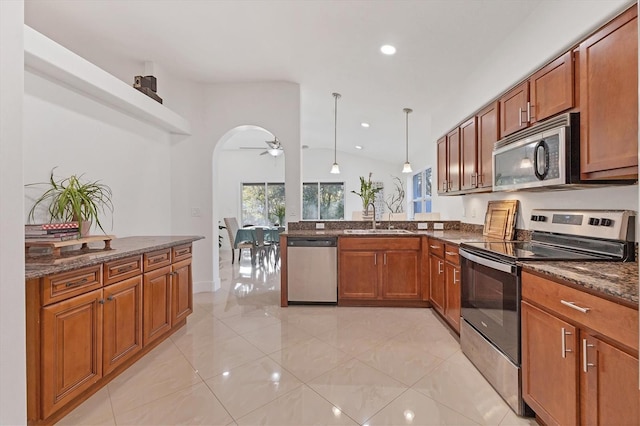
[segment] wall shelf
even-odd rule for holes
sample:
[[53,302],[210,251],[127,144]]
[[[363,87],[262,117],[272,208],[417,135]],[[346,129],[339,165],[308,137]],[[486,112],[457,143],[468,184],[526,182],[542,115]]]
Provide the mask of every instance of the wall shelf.
[[114,108],[146,122],[150,123],[173,134],[190,135],[191,131],[190,125],[187,120],[95,65],[33,29],[24,25],[24,51],[25,69],[33,71],[46,77],[60,82],[74,89],[90,96]]

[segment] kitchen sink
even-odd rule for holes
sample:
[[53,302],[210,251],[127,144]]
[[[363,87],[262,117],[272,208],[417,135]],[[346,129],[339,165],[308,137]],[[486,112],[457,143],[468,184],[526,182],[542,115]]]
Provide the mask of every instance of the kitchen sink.
[[344,232],[346,234],[366,235],[375,234],[412,234],[413,232],[408,230],[400,229],[345,229]]

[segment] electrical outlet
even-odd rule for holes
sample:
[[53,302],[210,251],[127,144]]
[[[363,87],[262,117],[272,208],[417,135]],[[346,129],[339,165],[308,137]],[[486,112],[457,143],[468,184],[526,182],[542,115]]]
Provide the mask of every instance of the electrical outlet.
[[192,208],[191,209],[191,216],[194,217],[199,217],[201,216],[201,212],[200,208],[194,207]]
[[323,223],[316,223],[316,229],[325,229],[325,224]]
[[434,223],[434,230],[443,230],[444,228],[444,224],[442,223]]
[[422,222],[421,222],[417,224],[417,228],[423,230],[428,229],[428,223]]

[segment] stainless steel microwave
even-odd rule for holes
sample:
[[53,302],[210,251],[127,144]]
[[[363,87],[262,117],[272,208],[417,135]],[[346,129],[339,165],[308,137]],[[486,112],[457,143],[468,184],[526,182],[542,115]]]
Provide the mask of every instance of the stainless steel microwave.
[[579,113],[567,113],[539,123],[527,129],[502,139],[495,144],[493,154],[493,191],[567,189],[607,184],[631,184],[634,180],[598,181],[581,181],[580,176],[580,120]]

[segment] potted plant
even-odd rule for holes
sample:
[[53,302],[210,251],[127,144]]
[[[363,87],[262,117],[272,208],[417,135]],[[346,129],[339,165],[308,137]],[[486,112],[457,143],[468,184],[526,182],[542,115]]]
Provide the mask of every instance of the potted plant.
[[285,214],[285,205],[283,204],[276,204],[272,211],[273,216],[277,218],[278,221],[276,225],[280,226],[284,226]]
[[363,215],[367,216],[369,213],[369,205],[375,202],[376,194],[382,190],[382,187],[374,187],[371,178],[372,174],[370,172],[367,180],[361,176],[359,177],[360,181],[360,193],[352,190],[351,192],[361,197],[363,209]]
[[395,189],[393,193],[384,201],[390,213],[403,213],[404,211],[405,189],[405,185],[403,180],[396,176],[393,177]]
[[83,175],[73,175],[55,181],[53,170],[50,175],[49,182],[29,184],[26,186],[45,185],[49,187],[35,202],[29,213],[29,220],[34,221],[38,207],[46,206],[51,222],[58,221],[66,222],[77,221],[79,225],[81,236],[87,235],[93,222],[106,234],[100,221],[99,214],[108,211],[113,212],[112,191],[108,186],[97,181],[82,181]]

